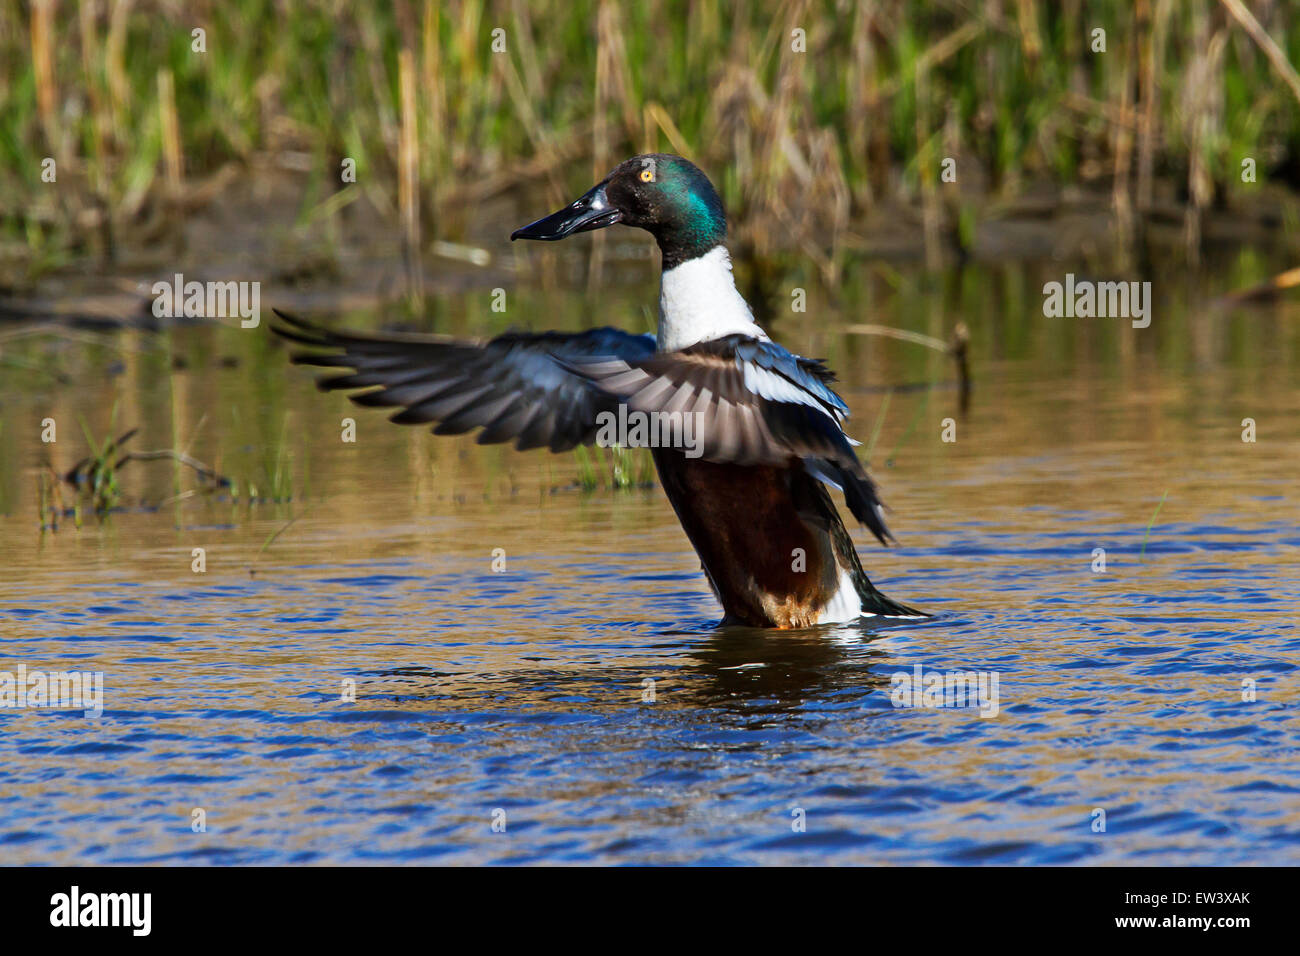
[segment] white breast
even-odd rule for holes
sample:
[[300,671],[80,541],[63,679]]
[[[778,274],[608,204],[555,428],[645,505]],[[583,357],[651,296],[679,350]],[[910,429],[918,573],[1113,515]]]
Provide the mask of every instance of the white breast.
[[718,245],[704,255],[682,263],[662,273],[661,284],[660,315],[657,337],[659,351],[673,351],[731,334],[741,333],[765,340],[769,337],[755,322],[750,308],[735,286],[730,257],[725,246]]

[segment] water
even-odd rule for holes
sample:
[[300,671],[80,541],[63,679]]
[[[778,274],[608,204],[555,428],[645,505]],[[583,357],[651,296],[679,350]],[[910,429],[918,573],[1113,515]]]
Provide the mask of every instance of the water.
[[[46,709],[0,710],[0,862],[19,863],[1294,863],[1300,859],[1300,738],[1296,715],[1300,557],[1296,478],[1300,455],[1300,309],[1285,305],[1219,315],[1202,307],[1207,296],[1244,281],[1229,267],[1189,287],[1157,283],[1153,327],[1136,331],[1115,320],[1044,320],[1037,290],[1065,268],[955,273],[932,289],[906,274],[900,288],[858,272],[837,304],[812,291],[808,315],[782,317],[774,331],[791,348],[832,359],[864,444],[882,411],[880,386],[951,378],[946,359],[912,345],[843,335],[843,325],[869,320],[939,334],[959,317],[971,324],[976,388],[965,418],[950,387],[892,393],[872,458],[901,546],[886,551],[855,531],[866,568],[886,594],[936,613],[926,623],[783,633],[714,629],[719,613],[660,489],[581,491],[573,457],[503,450],[388,425],[382,415],[317,392],[258,331],[200,328],[109,333],[98,344],[23,337],[7,343],[0,387],[0,669],[103,671],[103,717]],[[65,470],[86,452],[79,416],[97,438],[138,424],[137,451],[179,446],[265,498],[286,490],[291,502],[235,502],[227,492],[171,498],[198,485],[166,462],[132,462],[122,470],[123,506],[102,521],[89,514],[40,532],[38,470],[45,459]],[[596,300],[564,289],[520,289],[514,318],[490,314],[483,289],[440,298],[427,328],[482,333],[509,325],[582,327],[595,303],[610,322],[641,330],[655,290],[642,263]],[[892,706],[891,675],[923,669],[996,671],[1000,712]],[[58,421],[57,444],[38,441],[43,417]],[[357,419],[357,443],[339,441],[344,416]],[[1246,417],[1256,420],[1257,442],[1240,440]],[[205,548],[206,572],[193,572],[193,548]],[[942,442],[943,418],[953,418],[957,441]],[[492,573],[494,548],[504,549],[505,573]]]

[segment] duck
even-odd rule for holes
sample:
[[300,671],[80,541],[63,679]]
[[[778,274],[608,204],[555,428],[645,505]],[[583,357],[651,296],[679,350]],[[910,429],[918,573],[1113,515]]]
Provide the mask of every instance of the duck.
[[885,547],[893,541],[876,488],[843,426],[850,410],[833,388],[836,377],[825,361],[796,355],[775,342],[759,324],[734,282],[723,204],[708,177],[689,159],[655,152],[629,158],[571,204],[512,232],[511,240],[555,241],[620,224],[651,233],[661,253],[659,319],[654,336],[604,326],[577,332],[508,332],[484,342],[434,335],[372,334],[335,330],[276,309],[275,333],[294,344],[291,363],[331,369],[317,380],[321,390],[346,392],[359,406],[393,408],[392,423],[432,426],[434,435],[476,434],[479,444],[513,442],[516,448],[562,452],[608,441],[610,423],[638,416],[683,416],[696,426],[687,444],[686,429],[652,428],[651,452],[661,484],[723,613],[721,625],[800,630],[873,618],[921,619],[930,616],[886,597],[870,582],[830,492],[840,491],[850,513]]

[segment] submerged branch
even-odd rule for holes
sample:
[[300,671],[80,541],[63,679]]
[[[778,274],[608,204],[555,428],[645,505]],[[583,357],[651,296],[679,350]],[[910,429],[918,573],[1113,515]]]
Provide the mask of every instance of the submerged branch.
[[185,453],[170,449],[163,449],[154,451],[130,453],[118,462],[119,465],[130,460],[149,460],[172,459],[193,469],[201,480],[209,481],[216,486],[223,487],[229,487],[233,483],[229,479]]
[[215,487],[232,487],[232,481],[186,453],[172,449],[132,452],[122,455],[113,462],[112,457],[139,430],[133,428],[110,442],[95,455],[85,457],[79,461],[62,476],[63,481],[77,488],[88,483],[96,484],[104,478],[114,473],[129,461],[173,460],[194,470],[202,481],[211,483]]
[[932,336],[907,330],[872,324],[857,324],[846,327],[844,331],[851,334],[883,336],[923,346],[952,356],[957,367],[961,412],[966,412],[969,408],[972,385],[968,356],[969,330],[964,322],[959,322],[954,328],[951,339],[947,342]]

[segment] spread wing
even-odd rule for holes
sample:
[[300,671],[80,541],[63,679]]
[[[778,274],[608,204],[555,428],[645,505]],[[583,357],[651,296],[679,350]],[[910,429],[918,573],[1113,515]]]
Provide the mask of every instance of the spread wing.
[[363,390],[350,396],[357,405],[400,408],[389,420],[402,424],[437,423],[434,434],[460,434],[480,427],[479,444],[513,441],[520,450],[546,446],[558,453],[595,440],[598,413],[617,410],[617,399],[569,369],[569,364],[605,356],[638,363],[654,352],[654,338],[604,327],[579,333],[505,334],[484,343],[427,335],[371,335],[330,330],[275,310],[283,325],[271,327],[280,336],[307,348],[292,352],[292,363],[351,371],[320,376],[316,382],[322,390]]
[[883,510],[875,488],[840,424],[848,415],[848,408],[829,386],[835,378],[822,362],[794,355],[775,343],[741,335],[731,335],[672,353],[654,352],[637,357],[620,355],[566,363],[575,372],[626,403],[631,412],[695,413],[696,451],[707,460],[740,464],[786,464],[797,458],[811,475],[843,491],[851,512],[885,544],[891,536],[883,521]]

